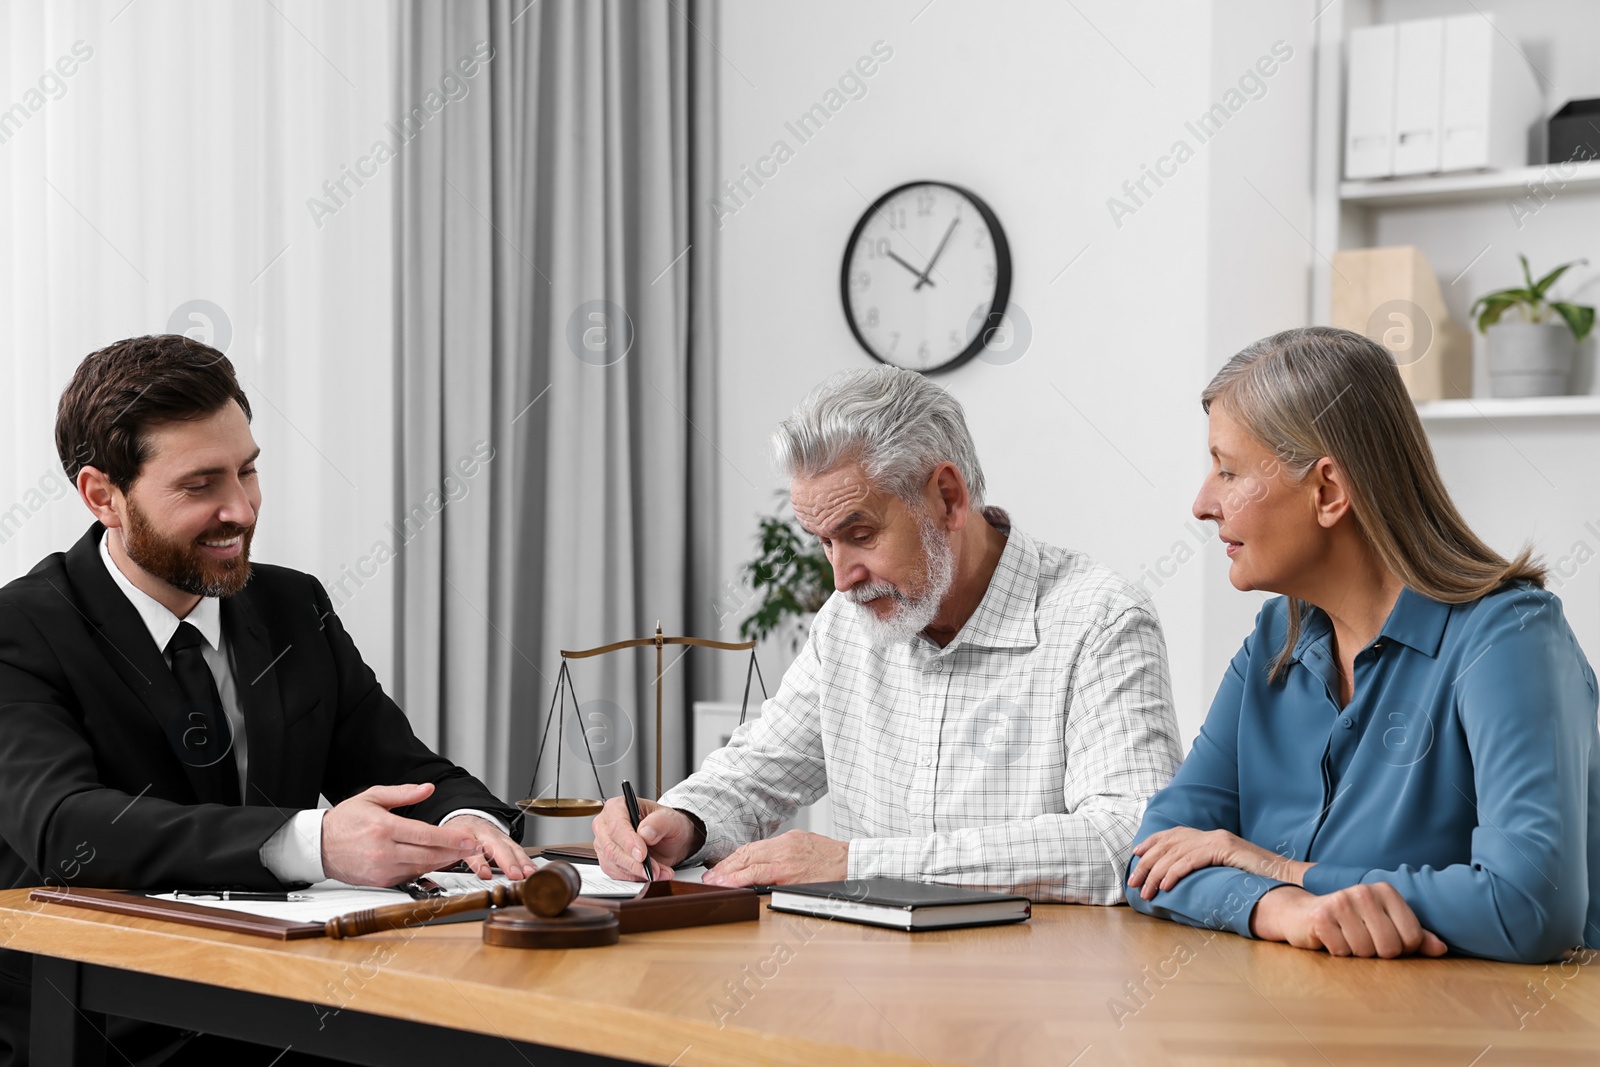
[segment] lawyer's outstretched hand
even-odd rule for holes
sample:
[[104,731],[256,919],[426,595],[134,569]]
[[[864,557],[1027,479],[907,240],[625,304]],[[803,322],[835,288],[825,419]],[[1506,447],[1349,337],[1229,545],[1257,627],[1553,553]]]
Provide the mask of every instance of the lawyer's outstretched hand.
[[463,816],[439,826],[394,814],[390,809],[417,804],[433,794],[434,786],[430,783],[370,787],[335,806],[322,819],[321,858],[326,876],[354,885],[392,886],[427,872],[447,868],[465,859],[482,873],[486,847],[495,863],[508,873],[529,864],[525,851],[497,828],[480,819]]
[[478,852],[465,857],[464,862],[480,879],[489,880],[494,877],[493,868],[499,868],[504,875],[514,879],[522,879],[531,875],[537,869],[524,848],[510,837],[496,824],[478,815],[463,813],[452,817],[441,824],[440,829],[453,833],[464,833],[472,837],[478,845]]

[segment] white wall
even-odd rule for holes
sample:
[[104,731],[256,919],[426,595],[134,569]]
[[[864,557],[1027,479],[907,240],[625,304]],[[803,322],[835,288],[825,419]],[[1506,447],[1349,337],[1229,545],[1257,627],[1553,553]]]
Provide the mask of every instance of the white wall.
[[[835,370],[868,365],[839,310],[838,275],[845,240],[869,200],[902,181],[933,177],[969,186],[988,200],[1007,231],[1014,263],[1012,301],[1032,322],[1032,345],[1020,360],[1003,366],[977,360],[941,379],[964,404],[991,485],[989,497],[1038,538],[1087,551],[1151,591],[1166,627],[1180,718],[1186,738],[1197,730],[1220,672],[1250,623],[1254,600],[1225,587],[1225,564],[1208,527],[1198,537],[1187,526],[1190,502],[1206,465],[1204,420],[1196,398],[1210,372],[1242,344],[1276,328],[1306,322],[1309,226],[1312,5],[1261,2],[1125,4],[939,0],[830,0],[802,5],[723,4],[718,46],[722,55],[721,174],[732,178],[784,138],[796,154],[722,224],[719,449],[724,455],[721,553],[729,579],[751,552],[755,516],[776,503],[766,441],[772,429],[810,387]],[[894,49],[860,99],[848,102],[812,140],[799,146],[783,125],[818,101],[852,63],[880,40]],[[1204,146],[1185,128],[1281,38],[1295,54]],[[1106,200],[1186,138],[1196,154],[1117,226]],[[742,679],[730,664],[719,698],[737,697]]]
[[[1218,98],[1259,58],[1264,41],[1285,41],[1294,53],[1269,83],[1268,93],[1228,128],[1212,159],[1206,284],[1207,326],[1202,382],[1206,382],[1233,354],[1257,338],[1308,323],[1313,267],[1319,254],[1309,239],[1312,232],[1312,152],[1315,68],[1313,15],[1297,4],[1225,1],[1214,5],[1212,45],[1212,94]],[[1255,614],[1269,593],[1239,593],[1228,580],[1228,565],[1214,538],[1204,549],[1202,569],[1201,717],[1229,662],[1254,624]],[[1192,477],[1196,483],[1210,464],[1203,447],[1193,454]],[[1205,429],[1196,387],[1190,394],[1191,411]],[[1213,524],[1202,525],[1215,538]]]

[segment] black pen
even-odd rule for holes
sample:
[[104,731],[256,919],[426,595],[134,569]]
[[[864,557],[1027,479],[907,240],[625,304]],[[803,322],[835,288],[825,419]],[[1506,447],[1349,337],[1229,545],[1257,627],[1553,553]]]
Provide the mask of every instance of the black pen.
[[257,892],[223,891],[175,891],[173,896],[179,899],[195,899],[229,901],[288,902],[306,902],[315,898],[305,894],[282,892]]
[[[628,810],[632,828],[637,832],[641,819],[640,808],[634,791],[629,781],[623,779],[621,787]],[[646,848],[646,855],[643,861],[643,868],[646,881],[654,881],[653,871],[648,854],[648,842]]]

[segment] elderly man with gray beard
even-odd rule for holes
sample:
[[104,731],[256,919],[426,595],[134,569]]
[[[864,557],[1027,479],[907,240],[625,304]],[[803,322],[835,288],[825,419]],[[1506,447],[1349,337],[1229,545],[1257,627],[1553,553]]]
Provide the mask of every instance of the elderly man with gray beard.
[[[885,877],[1018,892],[1040,901],[1113,904],[1123,900],[1123,874],[1146,799],[1169,780],[1180,759],[1163,638],[1147,596],[1086,556],[1036,541],[983,501],[984,479],[961,407],[948,393],[917,373],[886,367],[838,374],[816,389],[777,430],[773,443],[801,526],[818,537],[834,569],[837,590],[814,620],[808,641],[774,697],[693,775],[655,802],[640,801],[644,816],[636,833],[620,798],[609,801],[593,825],[600,865],[613,877],[644,879],[647,854],[657,879],[684,864],[707,863],[707,884],[738,886]],[[828,792],[843,841],[799,830],[770,836],[787,817]]]

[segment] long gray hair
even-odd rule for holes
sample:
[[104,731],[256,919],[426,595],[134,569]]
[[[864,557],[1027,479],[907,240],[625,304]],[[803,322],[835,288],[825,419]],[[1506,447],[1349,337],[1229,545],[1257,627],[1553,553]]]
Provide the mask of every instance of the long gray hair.
[[[1281,332],[1253,343],[1229,359],[1202,393],[1202,407],[1209,413],[1216,404],[1276,455],[1287,477],[1298,482],[1323,458],[1330,458],[1344,476],[1356,525],[1383,564],[1407,587],[1438,602],[1465,603],[1487,595],[1509,581],[1525,580],[1543,587],[1546,572],[1527,547],[1510,562],[1492,550],[1472,532],[1453,503],[1439,475],[1427,437],[1389,351],[1361,334],[1329,327],[1310,327]],[[1287,668],[1300,633],[1305,604],[1290,597],[1287,639],[1269,674],[1275,682]]]
[[871,482],[920,510],[923,488],[934,469],[944,461],[954,465],[965,481],[973,510],[983,507],[985,480],[960,404],[947,392],[917,372],[886,366],[838,373],[814,389],[774,433],[773,444],[777,465],[787,478],[814,477],[851,462],[861,462]]

